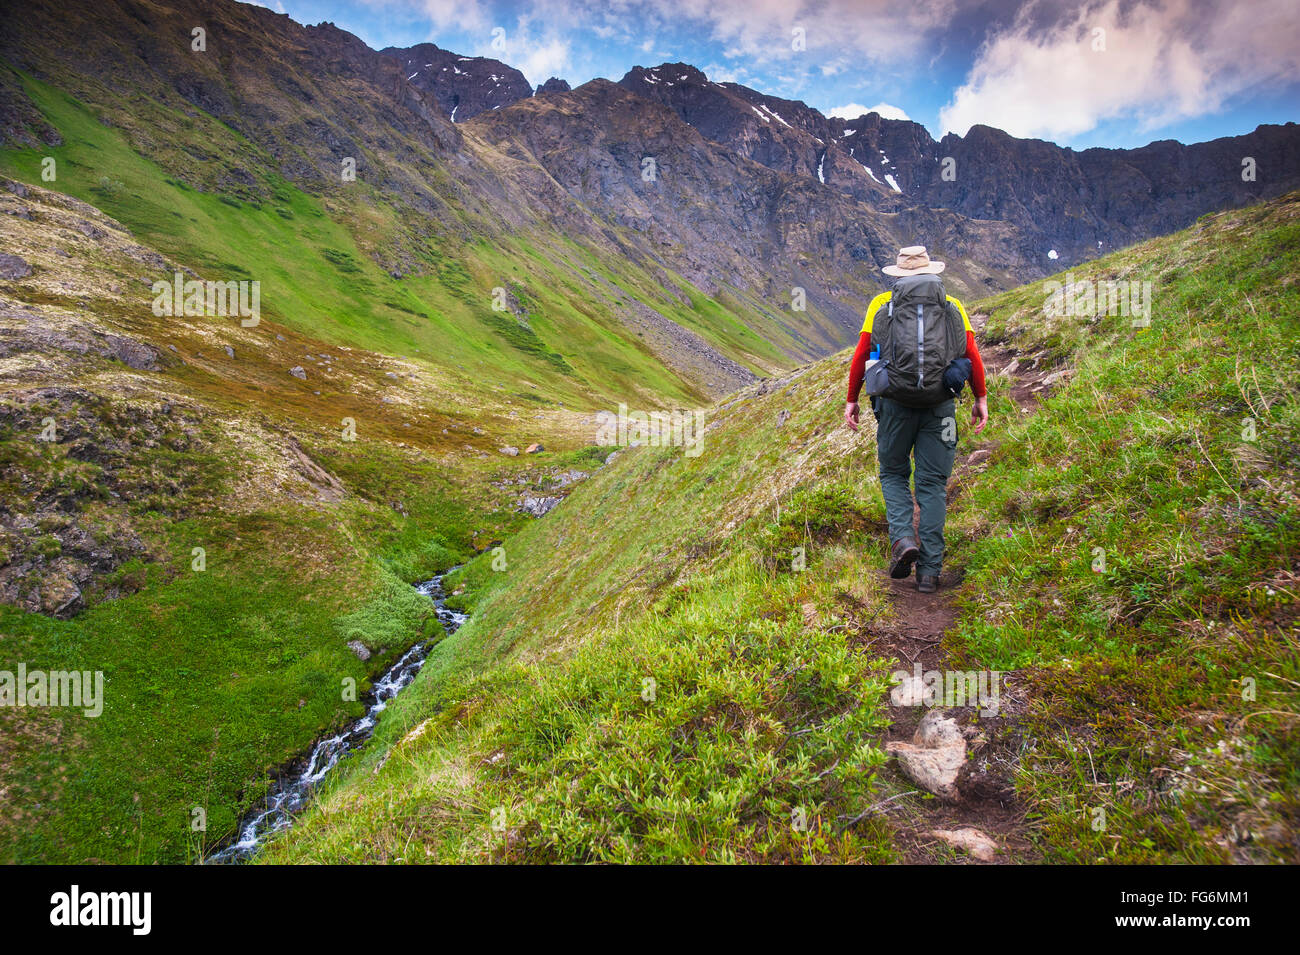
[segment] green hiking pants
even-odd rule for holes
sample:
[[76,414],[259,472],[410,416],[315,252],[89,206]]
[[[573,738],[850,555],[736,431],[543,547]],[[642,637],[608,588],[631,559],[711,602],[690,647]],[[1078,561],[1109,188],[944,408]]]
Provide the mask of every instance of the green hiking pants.
[[954,463],[957,443],[957,430],[954,398],[932,408],[911,408],[880,396],[876,401],[877,445],[880,476],[891,542],[913,537],[913,498],[909,480],[913,471],[911,458],[915,459],[915,502],[919,510],[919,524],[916,537],[920,555],[917,565],[917,574],[939,574],[944,556],[944,528],[946,513],[946,485]]

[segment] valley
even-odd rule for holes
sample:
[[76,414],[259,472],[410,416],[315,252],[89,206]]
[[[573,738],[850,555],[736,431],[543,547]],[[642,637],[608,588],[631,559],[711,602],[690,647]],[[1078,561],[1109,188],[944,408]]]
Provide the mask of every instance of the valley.
[[[98,674],[103,711],[0,706],[0,860],[11,863],[836,862],[1297,862],[1297,363],[1300,359],[1300,133],[1293,122],[1207,143],[1079,152],[981,127],[936,141],[918,124],[869,114],[847,121],[677,63],[635,68],[621,78],[531,86],[514,66],[424,45],[376,50],[344,31],[227,0],[125,0],[69,6],[40,0],[0,38],[0,670]],[[948,261],[947,287],[967,303],[989,366],[991,425],[977,437],[962,432],[949,496],[952,560],[939,601],[925,606],[882,574],[888,546],[872,436],[842,426],[848,354],[885,263],[918,236]],[[890,703],[894,671],[914,665],[1004,676],[999,714],[957,708],[967,764],[949,800],[918,789],[896,757],[922,714]],[[933,832],[970,825],[995,844],[980,857]],[[1098,303],[1122,288],[1144,321]],[[1259,179],[1240,177],[1242,153],[1258,158]]]

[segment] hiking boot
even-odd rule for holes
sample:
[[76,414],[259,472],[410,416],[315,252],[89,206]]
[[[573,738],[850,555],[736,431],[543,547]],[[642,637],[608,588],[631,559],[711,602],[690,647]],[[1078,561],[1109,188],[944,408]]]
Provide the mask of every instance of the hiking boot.
[[894,579],[902,579],[910,576],[913,564],[919,556],[919,550],[915,542],[910,538],[903,538],[893,543],[891,550],[890,576]]
[[919,593],[933,593],[937,591],[939,578],[937,574],[922,574],[918,573],[916,586]]

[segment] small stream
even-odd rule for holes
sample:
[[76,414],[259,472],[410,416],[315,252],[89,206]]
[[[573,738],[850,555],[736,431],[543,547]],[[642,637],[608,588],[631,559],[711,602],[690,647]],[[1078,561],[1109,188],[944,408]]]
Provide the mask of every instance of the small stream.
[[[285,774],[273,782],[270,791],[262,804],[245,815],[234,840],[206,858],[205,863],[228,864],[243,862],[253,855],[268,835],[287,829],[293,824],[294,818],[308,803],[317,784],[334,769],[342,758],[362,745],[372,734],[381,713],[398,693],[410,684],[423,665],[436,640],[429,640],[414,645],[374,682],[367,696],[370,702],[365,714],[337,734],[321,740],[313,746],[299,770]],[[417,591],[433,600],[438,620],[449,637],[467,620],[467,615],[444,607],[446,596],[441,582],[453,569],[415,585]]]

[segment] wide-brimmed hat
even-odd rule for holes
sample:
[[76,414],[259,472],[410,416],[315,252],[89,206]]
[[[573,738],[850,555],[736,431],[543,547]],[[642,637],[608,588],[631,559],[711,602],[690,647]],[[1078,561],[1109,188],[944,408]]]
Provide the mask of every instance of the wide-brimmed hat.
[[901,249],[897,257],[896,264],[883,267],[882,271],[886,274],[892,276],[908,276],[922,274],[938,274],[944,271],[945,262],[934,261],[930,260],[925,246],[912,246]]

